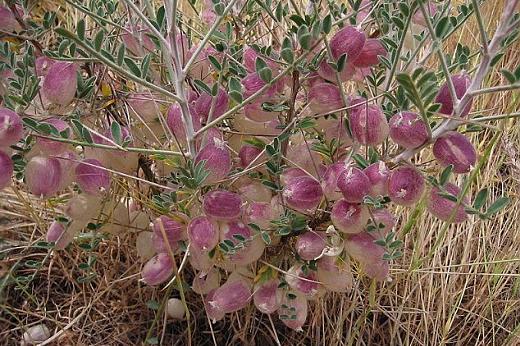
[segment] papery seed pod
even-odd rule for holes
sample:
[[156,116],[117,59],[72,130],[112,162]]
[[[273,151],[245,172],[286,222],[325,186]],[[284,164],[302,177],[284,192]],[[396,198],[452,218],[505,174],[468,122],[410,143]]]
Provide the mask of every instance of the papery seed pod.
[[55,244],[56,249],[64,249],[68,244],[68,242],[66,242],[66,238],[67,238],[64,234],[66,229],[62,222],[55,221],[53,222],[52,222],[47,231],[46,236],[46,241],[49,242],[54,242]]
[[396,143],[401,146],[408,149],[414,149],[419,147],[428,141],[430,137],[428,126],[418,114],[411,112],[401,112],[393,115],[389,122],[390,130],[389,134],[391,139]]
[[352,26],[347,26],[337,32],[330,41],[330,47],[332,55],[335,60],[338,60],[343,54],[347,54],[347,59],[350,61],[354,61],[361,52],[366,40],[365,33],[360,31],[356,28]]
[[246,223],[252,223],[263,229],[267,229],[271,226],[270,222],[275,219],[272,212],[271,207],[272,209],[271,203],[263,202],[251,202],[247,204],[245,209],[243,218]]
[[232,264],[244,266],[254,262],[260,258],[265,248],[265,244],[262,239],[258,236],[255,237],[252,230],[248,226],[241,222],[233,221],[232,221],[221,224],[220,230],[220,241],[230,241],[233,243],[233,247],[226,256]]
[[[203,92],[196,101],[194,105],[194,109],[196,113],[203,122],[210,120],[216,119],[227,111],[229,104],[229,98],[227,92],[223,88],[219,88],[215,101],[213,101],[213,96],[207,93]],[[209,117],[212,103],[214,103],[211,119],[208,119]]]
[[390,171],[387,167],[384,161],[379,161],[370,165],[366,168],[363,171],[370,181],[371,187],[370,195],[374,197],[381,196],[386,196],[388,193],[387,186],[387,182]]
[[211,185],[225,178],[231,169],[231,157],[225,141],[221,140],[217,138],[213,138],[213,141],[204,146],[198,153],[195,159],[195,165],[202,161],[205,161],[204,168],[209,174],[203,183],[206,185]]
[[317,273],[317,279],[324,285],[327,290],[334,292],[345,292],[349,290],[353,287],[353,277],[350,265],[346,260],[336,257],[328,256],[324,256],[318,260],[317,265],[318,268]]
[[322,175],[322,187],[324,194],[329,201],[334,201],[342,198],[342,194],[338,187],[337,182],[338,182],[338,178],[348,167],[343,163],[333,163],[326,167],[326,169]]
[[323,196],[323,192],[321,188],[320,183],[313,178],[308,176],[302,176],[291,179],[284,187],[282,194],[288,206],[303,213],[311,212],[319,206]]
[[278,310],[281,304],[282,297],[283,293],[281,289],[278,288],[279,283],[279,279],[271,279],[261,283],[257,283],[254,288],[254,294],[253,298],[254,304],[260,312],[267,314],[271,314]]
[[74,63],[58,61],[53,64],[49,69],[44,81],[41,89],[44,96],[47,100],[54,104],[65,106],[69,105],[74,98],[77,87],[77,68]]
[[282,184],[282,185],[286,185],[295,178],[304,177],[310,177],[308,173],[299,168],[289,167],[291,168],[288,168],[284,169],[280,176],[280,180]]
[[126,47],[133,55],[138,56],[142,56],[147,53],[154,51],[155,45],[149,36],[148,37],[149,30],[141,27],[140,25],[135,25],[133,26],[127,26],[125,32],[124,30],[121,36],[122,40]]
[[63,177],[59,160],[40,156],[34,156],[27,164],[25,170],[25,182],[28,189],[33,195],[45,198],[52,196],[58,192]]
[[19,31],[22,29],[16,18],[8,7],[2,6],[0,6],[0,30],[7,32]]
[[170,298],[167,302],[166,308],[166,312],[168,316],[169,317],[176,320],[181,320],[185,319],[186,311],[183,303],[180,299],[176,298]]
[[203,216],[199,216],[191,220],[188,226],[187,232],[188,234],[188,238],[192,247],[195,247],[202,251],[208,251],[214,248],[218,244],[219,240],[219,231],[217,225],[208,218]]
[[372,5],[371,0],[362,0],[358,8],[358,11],[356,17],[356,23],[360,23],[364,21],[368,17],[369,17],[372,12]]
[[7,187],[11,182],[11,178],[13,174],[14,170],[14,166],[10,156],[8,155],[4,152],[0,150],[0,191]]
[[214,289],[209,292],[204,298],[204,305],[206,313],[209,319],[210,319],[212,323],[217,323],[215,322],[224,319],[225,313],[216,306],[212,306],[210,303],[213,299],[214,295],[217,290],[218,289]]
[[[336,75],[337,71],[330,66],[328,62],[324,59],[320,64],[318,68],[318,75],[325,80],[333,83],[337,83],[337,77]],[[339,77],[341,82],[345,82],[351,80],[355,71],[354,66],[348,62],[344,66],[343,70],[339,73]]]
[[[464,197],[463,203],[457,206],[457,203],[446,198],[441,195],[441,190],[435,186],[430,191],[429,197],[427,200],[427,207],[429,212],[436,217],[446,222],[450,221],[453,223],[463,223],[467,218],[467,214],[464,208],[464,204],[468,204],[468,199]],[[460,193],[460,188],[451,183],[448,183],[443,187],[445,191],[453,196],[458,197]]]
[[370,215],[366,206],[361,204],[350,203],[343,199],[335,202],[331,212],[331,219],[336,229],[344,233],[358,233],[363,230],[369,219]]
[[386,118],[380,106],[376,105],[370,105],[365,108],[363,106],[359,112],[351,112],[349,120],[353,138],[360,143],[365,145],[374,146],[381,144],[387,137],[389,133],[389,126]]
[[76,180],[81,189],[86,193],[93,195],[98,195],[103,193],[110,188],[110,177],[108,173],[99,161],[94,159],[86,159],[77,165],[75,170]]
[[302,331],[302,328],[305,323],[307,317],[308,311],[308,303],[306,297],[303,295],[290,291],[283,294],[282,297],[281,306],[278,310],[278,315],[282,322],[288,327],[294,330],[298,331]]
[[[211,73],[212,66],[208,58],[209,55],[213,56],[218,58],[221,54],[216,51],[213,47],[209,46],[203,48],[199,55],[190,67],[188,74],[194,79],[199,79],[206,82],[212,82]],[[198,49],[199,45],[196,45],[191,47],[187,53],[186,62],[195,52]]]
[[374,222],[375,220],[375,225],[373,225],[376,229],[367,233],[373,236],[375,240],[385,238],[388,233],[392,230],[396,223],[396,219],[395,219],[394,215],[384,208],[373,210],[371,215]]
[[158,285],[168,280],[172,276],[173,272],[173,263],[171,258],[169,254],[165,253],[159,253],[147,262],[142,269],[141,274],[143,281],[147,284],[153,286]]
[[299,256],[304,260],[313,260],[320,256],[326,245],[326,235],[322,232],[308,231],[298,236],[295,245],[295,249]]
[[243,276],[231,278],[214,292],[213,296],[209,303],[212,307],[221,311],[224,313],[231,313],[242,309],[247,306],[252,296],[251,287],[252,286],[250,281]]
[[262,152],[263,151],[259,148],[255,146],[249,145],[245,145],[239,150],[240,165],[243,169],[258,161],[259,157]]
[[374,243],[374,238],[364,231],[363,233],[355,234],[348,237],[345,241],[345,249],[348,255],[360,262],[362,270],[370,277],[379,281],[383,281],[388,277],[389,269],[388,262],[382,258],[386,250],[383,247]]
[[264,103],[271,103],[269,98],[265,97],[257,97],[254,101],[247,103],[244,107],[244,113],[247,118],[255,122],[263,123],[269,121],[271,121],[276,118],[280,115],[280,111],[272,111],[264,109]]
[[203,210],[207,216],[217,220],[232,220],[236,219],[240,216],[242,201],[241,197],[235,193],[223,190],[215,190],[209,192],[204,196],[203,205]]
[[[25,331],[22,337],[22,346],[29,345],[33,345],[40,344],[44,342],[49,339],[51,335],[49,330],[46,325],[42,324],[39,324],[32,326]],[[0,12],[0,16],[2,15]]]
[[308,93],[308,103],[310,108],[314,113],[318,114],[327,113],[344,107],[344,102],[343,102],[339,88],[335,85],[330,83],[320,83],[312,86]]
[[272,191],[264,185],[258,181],[254,181],[249,179],[243,180],[244,184],[238,187],[238,191],[240,195],[245,201],[254,202],[270,202],[272,197]]
[[0,108],[0,147],[7,147],[16,143],[23,137],[23,127],[21,119],[18,114],[11,110],[6,108]]
[[[415,24],[420,25],[427,28],[427,24],[423,14],[421,8],[417,8],[416,12],[413,14],[412,18],[412,22]],[[437,11],[437,7],[436,4],[430,1],[428,1],[424,4],[426,5],[426,10],[430,18],[432,18],[436,15]]]
[[77,165],[78,157],[73,151],[66,151],[56,155],[51,155],[51,157],[59,160],[60,165],[62,174],[62,178],[59,190],[62,190],[66,188],[71,185],[75,178],[75,169]]
[[207,251],[201,251],[196,248],[192,248],[190,251],[189,261],[191,266],[195,269],[203,272],[207,272],[214,267],[215,263],[214,257],[210,258]]
[[[182,144],[186,144],[186,136],[184,120],[183,120],[181,108],[178,104],[172,104],[168,110],[167,117],[167,124],[169,128],[172,132],[177,140]],[[192,120],[193,128],[196,132],[201,128],[200,118],[196,112],[190,112]]]
[[385,57],[387,55],[387,51],[379,39],[375,38],[367,39],[361,51],[355,60],[351,61],[351,62],[355,67],[360,68],[370,67],[379,64],[381,56]]
[[365,196],[369,195],[371,188],[371,183],[369,179],[364,172],[360,169],[353,166],[350,166],[343,171],[338,177],[337,184],[338,188],[341,192],[345,201],[352,203],[362,203]]
[[[243,98],[247,98],[251,96],[257,92],[267,84],[263,81],[258,74],[257,72],[249,74],[245,77],[241,81],[244,88]],[[265,90],[262,94],[265,97],[272,98],[278,93],[282,91],[283,87],[283,83],[280,79]]]
[[56,61],[46,56],[39,56],[35,61],[35,68],[37,76],[41,77],[45,77],[47,74],[50,68]]
[[144,261],[148,260],[153,257],[156,253],[153,244],[153,237],[154,233],[146,231],[139,233],[136,239],[136,247],[137,253],[141,260]]
[[266,57],[259,54],[256,50],[251,47],[246,47],[245,49],[244,47],[243,60],[243,64],[247,71],[251,73],[256,71],[256,59],[259,57],[263,59],[266,63],[272,70],[276,70],[278,69],[278,65],[272,60]]
[[318,142],[313,140],[309,140],[306,142],[304,141],[300,143],[295,142],[290,145],[287,151],[286,156],[287,161],[290,165],[298,167],[315,176],[319,176],[319,170],[322,162],[320,154],[312,149],[313,145]]
[[244,132],[248,133],[253,132],[259,136],[268,135],[273,136],[278,136],[281,132],[280,128],[281,124],[277,118],[272,120],[268,122],[262,123],[256,122],[249,119],[243,115],[238,115],[234,120],[234,126],[236,127],[236,131]]
[[409,165],[404,165],[392,170],[388,179],[388,195],[394,203],[404,206],[412,206],[420,200],[425,188],[425,180],[421,173],[414,167]]
[[85,223],[89,221],[92,217],[98,216],[102,206],[101,201],[101,196],[97,196],[85,194],[79,194],[70,199],[67,204],[65,208],[65,214],[75,221],[81,221]]
[[[36,144],[40,151],[42,153],[46,155],[56,154],[60,154],[64,152],[67,148],[69,144],[49,139],[40,137],[36,137]],[[64,121],[60,119],[56,118],[52,118],[46,120],[43,122],[52,126],[60,132],[67,131],[68,133],[67,138],[70,138],[72,131],[69,125]]]
[[461,174],[463,173],[467,173],[475,166],[477,158],[477,154],[472,144],[466,136],[455,131],[450,131],[437,138],[432,149],[433,154],[438,162],[444,167],[449,165],[453,165],[453,172]]
[[348,96],[349,114],[355,113],[367,108],[368,106],[368,102],[366,98],[361,96]]
[[192,288],[195,293],[204,295],[215,289],[219,287],[220,283],[220,271],[216,268],[212,268],[206,273],[202,273],[195,275],[192,284]]
[[316,271],[311,270],[307,268],[307,273],[304,273],[301,265],[294,265],[287,271],[285,275],[285,279],[289,286],[296,291],[308,297],[312,297],[318,293],[319,286],[319,282],[317,280],[317,275]]
[[161,111],[160,106],[158,98],[148,91],[146,92],[133,93],[128,96],[127,101],[129,108],[146,122],[155,121],[153,120],[157,119]]
[[[449,115],[453,115],[454,108],[453,102],[449,88],[447,82],[442,85],[436,97],[435,102],[442,104],[439,113]],[[455,75],[451,76],[451,80],[454,86],[456,95],[459,100],[465,95],[468,88],[472,82],[471,77],[465,72]],[[472,103],[471,99],[459,115],[464,118],[468,114],[471,109]]]
[[[159,253],[163,252],[168,253],[170,247],[174,252],[178,247],[177,242],[183,239],[184,225],[177,221],[165,215],[162,215],[154,220],[153,225],[153,243],[155,250]],[[167,244],[164,238],[163,230],[165,234],[167,239]]]

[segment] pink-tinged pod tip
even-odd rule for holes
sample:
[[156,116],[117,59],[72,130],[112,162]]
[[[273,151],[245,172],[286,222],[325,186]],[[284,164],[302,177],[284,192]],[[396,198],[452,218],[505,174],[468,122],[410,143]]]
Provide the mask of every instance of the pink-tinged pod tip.
[[0,108],[0,147],[7,147],[14,144],[20,140],[23,136],[23,128],[22,121],[19,115],[13,111],[7,108]]
[[455,131],[450,131],[437,138],[432,148],[433,154],[438,162],[444,167],[449,165],[453,165],[453,172],[461,174],[463,173],[467,173],[476,165],[477,155],[475,148],[466,136]]
[[366,107],[361,107],[358,112],[351,112],[350,115],[349,120],[353,138],[360,143],[365,145],[374,146],[381,144],[387,137],[389,133],[389,127],[388,122],[380,106],[376,105],[370,105]]
[[352,26],[347,26],[342,29],[336,33],[330,41],[330,47],[332,55],[335,60],[338,60],[343,54],[347,54],[347,60],[354,61],[361,52],[365,44],[366,38],[365,33]]
[[11,182],[11,178],[13,174],[14,168],[14,166],[12,160],[10,156],[4,152],[0,150],[0,191],[8,186]]
[[363,202],[364,197],[370,194],[371,188],[371,184],[369,179],[364,172],[360,169],[354,166],[350,166],[344,171],[339,175],[337,182],[338,189],[340,190],[343,195],[344,200],[351,203],[359,203]]
[[285,275],[285,279],[288,284],[291,288],[307,297],[311,297],[315,296],[318,292],[319,284],[316,271],[308,269],[306,273],[302,270],[302,265],[295,265],[287,271]]
[[350,234],[362,232],[370,217],[370,215],[366,206],[362,204],[350,203],[343,199],[335,202],[331,212],[331,220],[338,231],[345,233],[350,233]]
[[174,252],[178,246],[177,242],[181,240],[183,237],[184,230],[185,228],[183,224],[165,215],[161,215],[153,221],[153,237],[152,239],[155,250],[159,253],[163,252],[168,253],[170,248]]
[[209,251],[215,247],[218,243],[219,239],[219,231],[216,224],[207,217],[200,216],[191,220],[188,226],[187,231],[191,246],[195,247],[202,251]]
[[386,250],[382,246],[375,244],[373,237],[364,231],[363,233],[355,234],[348,237],[345,241],[345,249],[348,255],[359,262],[362,270],[371,278],[379,281],[383,281],[387,279],[389,274],[389,266],[387,261],[382,258]]
[[394,142],[403,147],[409,149],[413,149],[419,147],[428,141],[430,137],[428,129],[428,124],[425,123],[421,116],[412,112],[401,112],[393,115],[389,122],[390,130],[389,135]]
[[342,198],[342,194],[337,185],[338,179],[341,174],[348,168],[344,163],[334,163],[327,166],[322,176],[322,183],[321,183],[324,194],[329,201],[337,200]]
[[203,183],[206,185],[210,185],[224,179],[228,174],[231,169],[231,159],[229,151],[225,141],[214,136],[198,153],[195,159],[195,164],[199,164],[200,162],[205,161],[204,168],[209,174]]
[[98,160],[94,159],[86,159],[77,165],[75,169],[76,181],[80,187],[85,193],[93,195],[98,195],[103,193],[110,188],[110,177],[109,173],[105,170],[103,166]]
[[[434,102],[442,104],[439,113],[448,115],[452,115],[454,110],[454,106],[450,90],[447,82],[441,86]],[[472,81],[470,76],[465,72],[455,75],[451,76],[451,80],[455,89],[455,94],[459,100],[464,96]],[[471,99],[459,115],[463,117],[467,115],[471,109],[472,103]]]
[[254,162],[255,162],[262,152],[262,149],[259,148],[255,146],[249,145],[243,145],[239,151],[240,165],[242,168],[246,168]]
[[253,298],[254,304],[260,312],[267,314],[272,314],[280,308],[283,292],[279,287],[279,279],[272,279],[261,283],[257,283],[254,288],[254,294]]
[[45,77],[47,74],[50,68],[56,61],[46,56],[41,56],[36,59],[35,64],[35,68],[37,76],[41,76]]
[[282,194],[288,206],[298,211],[305,213],[311,212],[319,206],[323,196],[323,192],[319,182],[307,175],[305,176],[296,177],[288,181],[286,185],[284,186]]
[[204,196],[203,205],[203,210],[208,217],[218,220],[232,220],[236,219],[240,216],[242,201],[241,197],[235,193],[223,190],[215,190],[209,192]]
[[412,206],[419,201],[425,189],[425,180],[422,174],[414,167],[410,165],[406,165],[397,168],[391,171],[388,181],[388,192],[389,196],[394,203],[404,206]]
[[[168,110],[167,117],[167,124],[172,133],[180,143],[186,144],[186,136],[184,120],[183,120],[181,108],[178,104],[172,104]],[[201,128],[200,118],[196,112],[190,112],[191,117],[194,130],[197,131]]]
[[63,176],[59,160],[55,158],[44,157],[40,156],[35,156],[27,163],[25,171],[25,182],[28,189],[33,195],[45,198],[49,197],[57,193],[61,184]]
[[247,306],[252,296],[251,287],[251,282],[247,279],[242,277],[238,278],[230,277],[227,282],[220,287],[216,289],[211,300],[209,301],[209,305],[225,313],[231,313],[242,309]]
[[172,276],[173,272],[173,263],[171,258],[169,254],[165,253],[159,253],[148,261],[144,266],[141,272],[142,280],[147,284],[153,286],[158,285],[165,282]]
[[318,114],[330,112],[342,108],[344,104],[341,97],[340,91],[338,87],[330,83],[319,83],[313,85],[310,89],[308,93],[308,98],[309,106],[313,112]]
[[387,182],[390,171],[386,165],[384,161],[378,161],[366,167],[363,171],[366,175],[370,181],[371,185],[371,190],[370,195],[374,197],[381,196],[386,196],[388,193],[387,186]]
[[[457,203],[442,196],[440,188],[432,187],[427,200],[427,207],[429,212],[436,217],[446,222],[450,221],[453,223],[463,223],[467,218],[467,214],[463,205],[468,203],[468,199],[464,198],[462,205],[457,206]],[[447,183],[444,187],[447,193],[451,194],[453,196],[458,197],[461,189],[452,183]]]
[[295,249],[299,256],[304,260],[313,260],[319,257],[327,244],[326,243],[326,236],[324,232],[307,231],[297,237]]
[[75,95],[77,87],[77,68],[74,63],[57,61],[49,69],[42,86],[42,90],[43,94],[47,100],[54,104],[65,106],[71,103]]
[[374,66],[380,63],[380,57],[384,57],[387,55],[387,51],[379,39],[375,38],[367,39],[361,51],[355,60],[351,61],[353,65],[358,68],[364,68]]

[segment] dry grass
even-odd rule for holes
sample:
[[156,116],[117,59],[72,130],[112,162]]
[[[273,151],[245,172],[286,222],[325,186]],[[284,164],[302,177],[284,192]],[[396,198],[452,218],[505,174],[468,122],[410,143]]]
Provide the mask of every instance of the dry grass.
[[[330,294],[325,299],[312,303],[312,312],[303,333],[288,331],[281,323],[274,321],[277,336],[283,345],[520,345],[520,204],[518,199],[520,174],[520,127],[516,119],[495,123],[503,132],[472,187],[473,193],[483,187],[489,187],[491,196],[510,195],[514,202],[493,220],[482,222],[476,220],[448,227],[444,237],[440,238],[444,224],[420,209],[416,221],[408,234],[399,236],[404,240],[404,256],[391,266],[392,282],[377,285],[360,276],[354,291],[346,295]],[[51,330],[56,345],[119,345],[142,344],[150,328],[164,345],[185,345],[187,338],[187,328],[184,322],[164,322],[161,315],[157,324],[151,326],[156,313],[146,305],[148,300],[163,300],[164,292],[139,283],[140,263],[134,247],[135,235],[131,233],[103,239],[92,253],[81,247],[93,240],[86,237],[75,242],[67,251],[53,252],[37,247],[51,218],[54,207],[33,199],[16,186],[0,193],[0,277],[10,276],[9,284],[0,287],[0,345],[17,345],[25,327],[44,322]],[[213,345],[213,336],[218,345],[275,345],[271,321],[251,307],[213,325],[211,330],[199,298],[193,292],[188,292],[193,345]],[[520,94],[510,93],[479,97],[473,108],[490,115],[518,111]],[[471,20],[447,46],[451,50],[458,40],[475,48],[478,43],[476,23]],[[486,21],[495,28],[502,1],[489,1],[483,10]],[[516,42],[499,66],[512,69],[520,65],[520,45]],[[97,260],[94,266],[97,275],[88,283],[78,283],[78,278],[84,275],[78,264],[88,262],[89,257]],[[472,137],[482,153],[488,145],[496,131],[489,129]],[[487,87],[508,83],[499,76],[498,67],[486,83]],[[413,210],[397,210],[401,223],[408,221]],[[39,269],[31,268],[29,260],[44,262]],[[436,240],[441,245],[428,256]],[[190,273],[186,271],[184,279],[190,283]],[[23,277],[31,277],[30,283],[23,283]]]

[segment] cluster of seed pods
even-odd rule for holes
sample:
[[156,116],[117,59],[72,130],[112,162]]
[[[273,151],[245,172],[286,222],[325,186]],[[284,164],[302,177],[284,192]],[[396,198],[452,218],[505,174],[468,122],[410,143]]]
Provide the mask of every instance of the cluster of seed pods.
[[[204,194],[194,197],[189,209],[183,213],[176,211],[152,217],[127,199],[106,202],[113,180],[112,171],[134,174],[137,167],[137,154],[88,146],[79,155],[71,145],[37,135],[31,154],[26,157],[24,181],[27,191],[40,198],[50,198],[76,184],[78,189],[63,210],[69,221],[54,221],[48,229],[47,240],[56,243],[56,249],[64,249],[88,223],[110,208],[114,212],[102,230],[117,234],[128,228],[139,230],[136,243],[137,250],[144,263],[141,273],[143,283],[153,286],[164,284],[174,276],[177,255],[185,254],[195,273],[191,289],[202,296],[207,314],[214,321],[246,307],[252,301],[259,311],[266,314],[276,313],[289,328],[301,329],[306,320],[309,303],[327,292],[347,292],[353,285],[352,264],[370,278],[380,281],[389,280],[389,264],[385,256],[386,249],[377,243],[398,225],[387,204],[377,208],[366,200],[381,199],[400,207],[412,207],[420,201],[427,188],[423,172],[410,163],[396,163],[379,159],[361,167],[346,153],[368,147],[376,149],[393,144],[399,150],[418,150],[433,143],[432,152],[440,168],[452,165],[454,174],[467,174],[476,163],[477,154],[469,139],[459,132],[449,131],[432,138],[430,126],[419,113],[409,109],[387,115],[378,103],[357,95],[344,95],[339,83],[357,82],[369,73],[388,52],[380,38],[370,38],[358,27],[346,25],[330,38],[330,55],[323,60],[315,73],[310,73],[296,101],[308,104],[308,115],[316,117],[317,131],[326,141],[339,140],[339,153],[332,162],[310,148],[318,141],[318,136],[296,133],[289,137],[281,175],[272,179],[280,188],[275,192],[253,176],[234,177],[236,171],[246,170],[264,177],[268,175],[264,164],[268,157],[262,148],[251,144],[253,139],[268,142],[281,133],[283,111],[270,109],[265,104],[276,104],[286,99],[291,87],[289,79],[281,78],[273,83],[266,82],[256,70],[258,58],[262,59],[275,76],[282,70],[276,54],[265,55],[252,47],[244,47],[242,61],[245,72],[241,81],[244,99],[261,93],[231,120],[231,131],[212,128],[192,139],[185,121],[191,118],[192,130],[196,131],[229,111],[231,102],[225,89],[219,85],[215,97],[204,91],[189,90],[188,95],[188,115],[179,104],[167,102],[149,91],[131,92],[125,100],[133,120],[115,136],[112,130],[101,129],[91,136],[95,144],[113,146],[117,140],[142,146],[160,137],[173,139],[170,144],[180,150],[187,150],[190,139],[195,142],[194,165],[202,164],[207,175],[202,183]],[[43,56],[36,60],[36,72],[42,81],[41,93],[47,104],[65,107],[75,101],[78,66],[72,63],[55,61]],[[21,117],[12,110],[0,107],[0,190],[14,183],[13,146],[26,136]],[[426,200],[428,209],[438,219],[458,223],[468,219],[464,207],[443,197],[445,192],[457,196],[461,191],[454,183],[428,189]],[[282,241],[292,246],[293,254],[288,268],[263,267],[262,273],[252,273],[252,265],[264,256],[266,248],[275,247]],[[322,223],[290,237],[277,235],[275,222],[291,213],[311,220],[320,215],[328,215]],[[125,27],[122,39],[131,54],[139,57],[156,48],[144,29],[135,25]],[[190,77],[204,81],[212,88],[214,68],[208,56],[221,59],[223,55],[210,46],[203,50],[188,72]],[[439,112],[448,115],[466,116],[471,108],[471,102],[458,114],[454,114],[454,104],[447,83],[441,86],[435,101],[441,104]],[[70,139],[74,136],[70,124],[60,118],[51,117],[43,121]],[[451,77],[458,98],[463,97],[472,79],[464,72]],[[177,40],[184,64],[197,50],[183,34]],[[184,311],[177,300],[171,300],[171,315],[182,319]],[[344,54],[348,60],[341,72],[335,71],[329,62],[337,63]],[[370,12],[369,2],[363,1],[364,10],[357,14],[361,22]],[[215,13],[209,10],[201,14],[210,22],[214,21]],[[16,30],[14,22],[2,16],[6,23]],[[416,23],[422,22],[420,16],[413,16]],[[261,236],[269,233],[270,243]],[[336,117],[322,117],[334,113]]]

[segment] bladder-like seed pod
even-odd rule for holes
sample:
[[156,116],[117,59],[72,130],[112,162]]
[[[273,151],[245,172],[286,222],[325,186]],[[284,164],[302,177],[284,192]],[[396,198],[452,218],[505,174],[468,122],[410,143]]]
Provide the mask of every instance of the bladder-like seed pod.
[[203,216],[199,216],[191,220],[188,226],[187,233],[188,231],[188,238],[192,247],[195,247],[202,251],[209,251],[215,247],[218,243],[219,239],[219,233],[217,225],[208,218]]
[[251,287],[252,285],[250,281],[244,277],[238,275],[234,277],[230,276],[227,282],[220,287],[216,289],[209,303],[212,307],[221,311],[224,313],[231,313],[242,309],[247,306],[252,296]]
[[386,250],[383,247],[374,243],[374,238],[364,231],[363,233],[355,234],[348,237],[345,241],[345,249],[348,255],[349,255],[360,263],[362,270],[371,278],[381,281],[385,280],[388,276],[389,269],[388,262],[382,258]]
[[285,279],[290,287],[296,291],[308,297],[314,297],[318,292],[319,287],[319,283],[317,280],[317,275],[316,271],[311,270],[307,270],[307,273],[304,273],[301,265],[295,265],[289,269],[285,275]]
[[60,61],[53,64],[49,69],[42,86],[42,91],[45,98],[52,103],[63,106],[70,104],[74,98],[77,87],[77,66],[73,63]]
[[167,302],[166,311],[168,316],[173,319],[178,320],[182,320],[185,318],[186,312],[183,302],[180,299],[176,298],[170,298]]
[[380,239],[385,238],[388,233],[392,230],[396,223],[396,219],[392,213],[384,208],[380,208],[382,209],[377,209],[372,211],[371,216],[372,216],[371,220],[372,220],[376,223],[372,225],[376,228],[369,231],[368,233],[376,239]]
[[344,103],[343,103],[339,88],[333,84],[329,83],[318,83],[311,87],[308,93],[308,102],[309,106],[314,113],[318,114],[325,113],[339,109],[344,107]]
[[154,233],[153,238],[153,243],[155,250],[159,253],[163,252],[168,253],[170,248],[174,252],[178,247],[177,242],[183,238],[185,228],[183,224],[165,215],[162,215],[154,220],[152,229]]
[[472,144],[466,136],[454,131],[449,131],[438,138],[435,142],[432,150],[435,157],[440,164],[444,167],[449,165],[453,165],[453,173],[468,173],[476,163],[477,158],[477,154]]
[[142,269],[141,274],[143,281],[147,284],[153,286],[158,285],[168,280],[172,276],[173,272],[173,263],[171,258],[169,254],[165,253],[159,253],[147,262]]
[[16,143],[23,137],[23,127],[21,119],[19,115],[13,111],[9,109],[5,108],[0,108],[0,147],[7,147]]
[[293,291],[287,291],[282,296],[281,308],[278,309],[278,316],[286,326],[294,330],[298,331],[302,331],[302,328],[305,323],[308,312],[308,305],[307,298],[303,295]]
[[428,141],[430,137],[429,133],[428,126],[418,114],[411,112],[401,112],[393,115],[389,122],[390,130],[389,134],[391,139],[396,143],[401,146],[408,149],[413,149],[419,147]]
[[[457,206],[457,203],[441,195],[442,191],[437,187],[433,187],[430,191],[429,197],[427,200],[427,207],[429,212],[436,217],[446,222],[450,221],[453,223],[463,223],[468,217],[463,205],[468,203],[468,199],[464,198],[461,204]],[[460,188],[451,183],[448,183],[443,187],[445,191],[453,196],[458,197],[460,193]]]
[[370,105],[366,107],[360,107],[359,111],[351,112],[349,117],[352,134],[354,139],[360,143],[365,145],[374,146],[381,144],[387,137],[389,133],[389,126],[386,118],[380,106],[376,105]]
[[228,109],[229,103],[229,98],[227,93],[224,89],[220,88],[219,89],[215,100],[213,100],[214,97],[206,93],[202,93],[199,97],[195,102],[194,106],[194,110],[202,121],[204,122],[208,121],[209,114],[211,109],[212,103],[214,104],[211,119],[215,119],[222,115]]
[[353,65],[358,68],[364,68],[374,66],[379,64],[381,56],[385,57],[387,55],[387,51],[379,39],[375,38],[367,39],[361,51],[355,60],[351,61]]
[[369,179],[364,172],[360,169],[354,166],[350,166],[344,171],[340,174],[338,178],[337,185],[339,189],[343,195],[344,200],[351,203],[362,203],[365,196],[369,195],[371,188],[371,184]]
[[6,187],[10,184],[12,175],[13,175],[14,167],[11,157],[4,152],[0,150],[0,191]]
[[369,179],[371,184],[371,188],[370,195],[374,197],[381,196],[385,196],[388,194],[387,185],[388,178],[390,171],[386,165],[383,161],[379,161],[370,165],[366,168],[363,171]]
[[333,256],[324,256],[318,260],[317,267],[318,267],[317,274],[317,278],[327,290],[334,292],[345,292],[351,289],[353,285],[353,278],[350,264],[344,259]]
[[336,229],[344,233],[358,233],[362,231],[367,223],[370,216],[367,207],[362,204],[350,203],[343,199],[334,202],[334,204],[331,213],[331,219]]
[[305,213],[312,212],[318,206],[321,201],[323,194],[320,183],[310,176],[299,176],[288,181],[283,190],[282,194],[288,206],[298,211]]
[[255,236],[250,227],[242,222],[232,221],[230,222],[222,223],[220,229],[220,240],[226,243],[233,242],[233,247],[228,249],[227,257],[232,264],[241,265],[246,265],[254,262],[260,258],[263,253],[265,248],[265,244],[259,236]]
[[206,185],[210,185],[224,179],[228,174],[231,169],[231,159],[228,147],[227,148],[226,142],[214,136],[198,153],[195,159],[195,164],[198,164],[204,160],[204,170],[208,172],[209,174],[203,183]]
[[81,189],[86,193],[93,195],[98,195],[103,193],[107,191],[110,187],[110,176],[99,161],[95,159],[86,159],[77,165],[75,170],[76,180]]
[[406,165],[394,169],[390,174],[388,181],[388,192],[389,196],[394,203],[404,206],[411,206],[418,202],[424,192],[425,186],[425,181],[423,176],[417,169],[410,165]]
[[342,194],[337,185],[338,178],[348,167],[343,163],[334,163],[327,166],[322,176],[322,181],[321,185],[325,196],[329,201],[337,200],[342,198]]
[[55,158],[44,157],[40,156],[35,156],[27,163],[25,171],[25,182],[28,189],[33,195],[47,198],[57,193],[61,184],[63,176],[59,160]]
[[209,192],[204,196],[203,205],[203,209],[206,215],[216,220],[232,220],[237,219],[240,215],[241,211],[242,199],[238,194],[224,190],[215,190]]
[[361,52],[365,44],[366,38],[365,33],[352,26],[347,26],[337,32],[330,41],[330,47],[333,58],[337,60],[344,54],[346,54],[349,61],[354,61]]
[[[441,109],[440,107],[439,113],[450,115],[452,115],[454,108],[454,103],[447,82],[442,85],[436,97],[435,102],[441,104]],[[451,76],[451,79],[454,86],[456,95],[459,100],[465,95],[468,88],[471,84],[471,77],[465,72],[459,73],[461,74]],[[471,109],[472,103],[471,99],[459,115],[463,117],[467,115]]]
[[295,247],[296,251],[300,257],[304,260],[313,260],[319,257],[324,249],[326,245],[326,236],[324,232],[307,231],[297,237]]
[[[66,143],[55,141],[54,140],[40,137],[36,137],[36,144],[41,153],[48,155],[54,155],[63,153],[67,148],[68,144]],[[52,126],[60,132],[67,131],[68,135],[67,138],[70,138],[72,131],[69,125],[63,120],[56,118],[52,118],[46,120],[43,122]]]
[[207,294],[211,291],[219,287],[221,278],[219,270],[216,268],[212,268],[206,273],[201,273],[195,276],[192,283],[192,288],[195,293],[200,294]]
[[278,288],[279,284],[279,279],[272,279],[270,280],[256,284],[254,288],[254,294],[253,298],[254,304],[260,312],[267,314],[274,313],[280,307],[283,294],[282,290]]

